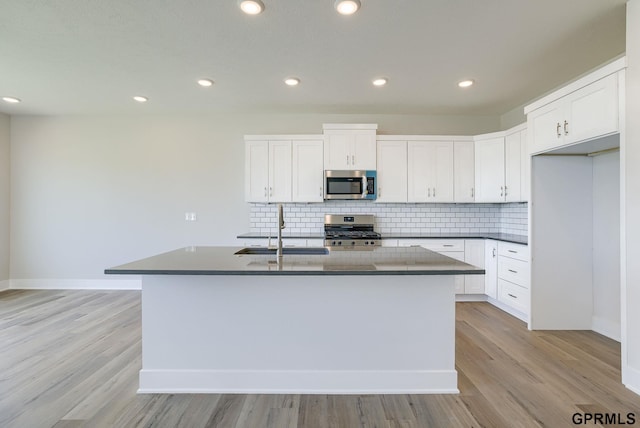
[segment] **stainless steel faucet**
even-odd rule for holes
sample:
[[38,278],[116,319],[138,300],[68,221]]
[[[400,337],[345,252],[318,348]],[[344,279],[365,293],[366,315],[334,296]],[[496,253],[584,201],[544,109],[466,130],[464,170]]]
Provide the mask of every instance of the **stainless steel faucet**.
[[277,237],[278,241],[277,246],[277,257],[280,258],[282,257],[282,231],[285,227],[285,225],[283,213],[283,206],[282,204],[278,204],[278,233]]

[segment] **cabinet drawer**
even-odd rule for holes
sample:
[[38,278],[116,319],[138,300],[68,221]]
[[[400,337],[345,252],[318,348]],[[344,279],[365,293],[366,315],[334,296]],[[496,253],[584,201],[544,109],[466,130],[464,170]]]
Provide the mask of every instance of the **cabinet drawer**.
[[441,253],[444,252],[465,252],[464,240],[460,239],[447,239],[443,240],[437,239],[404,239],[398,241],[398,246],[421,246],[430,250]]
[[498,242],[498,255],[512,258],[528,262],[529,260],[529,250],[528,246],[524,245],[505,242]]
[[504,280],[498,278],[498,300],[526,314],[529,314],[529,290]]
[[529,263],[523,261],[501,256],[498,259],[498,278],[500,278],[521,286],[525,288],[529,288]]

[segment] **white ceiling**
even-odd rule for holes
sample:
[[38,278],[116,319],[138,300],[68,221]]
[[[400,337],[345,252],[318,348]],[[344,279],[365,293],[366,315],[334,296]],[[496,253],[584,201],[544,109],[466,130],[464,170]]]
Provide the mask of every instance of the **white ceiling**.
[[[350,18],[336,14],[332,0],[263,0],[267,9],[257,17],[241,14],[236,0],[52,0],[0,0],[0,96],[15,96],[24,101],[14,106],[0,101],[0,112],[11,114],[114,114],[200,112],[282,112],[498,115],[508,111],[625,52],[625,0],[362,0],[362,9]],[[371,86],[371,78],[386,75],[390,83],[381,89]],[[297,88],[286,87],[281,81],[292,74],[303,81]],[[477,85],[464,91],[455,84],[464,78],[476,79]],[[197,85],[197,78],[211,77],[216,83],[208,90]],[[140,94],[149,97],[147,104],[137,104],[130,97]]]

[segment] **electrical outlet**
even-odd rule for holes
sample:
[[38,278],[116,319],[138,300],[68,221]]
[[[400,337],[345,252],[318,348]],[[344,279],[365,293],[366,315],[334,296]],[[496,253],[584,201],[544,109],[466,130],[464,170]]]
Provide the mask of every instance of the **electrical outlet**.
[[185,221],[197,221],[197,214],[194,212],[185,212]]

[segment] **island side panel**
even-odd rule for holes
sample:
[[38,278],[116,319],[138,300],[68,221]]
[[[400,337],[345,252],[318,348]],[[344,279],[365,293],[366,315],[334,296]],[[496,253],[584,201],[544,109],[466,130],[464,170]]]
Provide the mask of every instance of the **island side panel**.
[[455,366],[455,307],[454,276],[416,275],[385,276],[381,275],[265,276],[187,276],[144,276],[142,297],[143,359],[139,392],[189,393],[193,392],[298,393],[458,393]]

